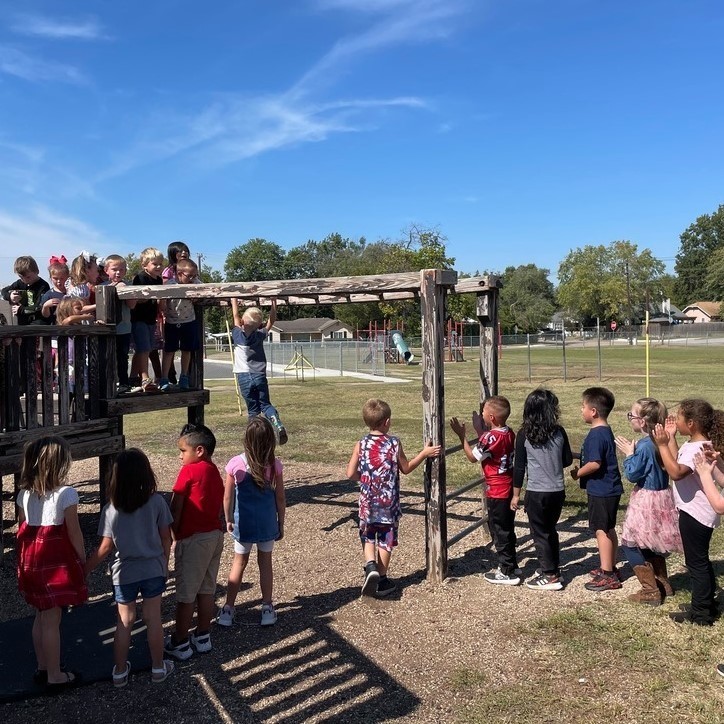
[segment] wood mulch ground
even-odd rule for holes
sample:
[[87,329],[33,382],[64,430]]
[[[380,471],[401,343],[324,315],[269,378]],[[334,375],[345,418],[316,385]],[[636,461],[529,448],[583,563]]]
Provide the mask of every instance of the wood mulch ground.
[[[39,698],[0,707],[0,719],[6,724],[42,722],[282,722],[447,722],[461,719],[475,704],[466,688],[454,685],[467,670],[488,672],[493,679],[540,673],[530,638],[517,635],[527,623],[590,601],[593,595],[583,589],[587,569],[596,564],[594,543],[586,529],[584,510],[568,509],[563,544],[568,585],[562,592],[538,592],[521,587],[491,586],[478,575],[491,567],[493,557],[479,530],[451,549],[450,578],[441,586],[427,584],[424,573],[424,501],[420,490],[405,490],[399,549],[394,552],[392,574],[400,588],[385,601],[359,598],[362,569],[354,517],[357,493],[340,468],[322,464],[289,464],[286,469],[288,505],[286,537],[274,550],[275,592],[279,620],[273,628],[260,629],[258,570],[252,561],[245,577],[250,586],[242,590],[237,601],[238,626],[213,630],[213,652],[177,665],[177,672],[162,685],[151,685],[147,672],[133,676],[128,688],[115,691],[110,682],[85,686],[55,699]],[[6,529],[0,591],[0,621],[12,620],[32,613],[16,593],[12,529]],[[72,474],[82,493],[82,521],[89,549],[94,543],[98,512],[94,461],[75,463]],[[481,505],[474,491],[450,506],[450,535],[480,515]],[[536,566],[526,518],[518,513],[521,562],[528,577]],[[164,489],[169,489],[179,467],[175,457],[150,456]],[[92,596],[109,592],[109,579],[100,569],[91,578]],[[638,586],[629,579],[621,591],[599,594],[615,606]],[[226,543],[220,576],[219,602],[233,554],[231,540]],[[165,620],[170,623],[173,609],[173,583],[171,579],[164,606]],[[5,517],[11,513],[11,502],[5,501]]]

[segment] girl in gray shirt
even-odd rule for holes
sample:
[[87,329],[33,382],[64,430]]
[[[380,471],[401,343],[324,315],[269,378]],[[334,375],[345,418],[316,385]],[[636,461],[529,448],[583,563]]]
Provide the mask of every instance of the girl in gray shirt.
[[560,574],[560,546],[557,525],[565,499],[565,491],[563,470],[572,463],[572,455],[566,430],[559,424],[559,401],[554,393],[546,389],[537,389],[529,394],[524,404],[522,427],[516,436],[514,464],[513,503],[517,507],[524,479],[527,475],[525,506],[540,566],[535,576],[525,583],[528,588],[540,590],[561,590],[563,586]]

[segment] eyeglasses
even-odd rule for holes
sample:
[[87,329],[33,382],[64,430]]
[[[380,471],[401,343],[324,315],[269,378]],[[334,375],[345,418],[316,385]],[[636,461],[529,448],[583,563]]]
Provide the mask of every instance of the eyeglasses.
[[636,420],[640,420],[644,419],[641,416],[635,415],[631,412],[627,412],[627,420],[629,421]]

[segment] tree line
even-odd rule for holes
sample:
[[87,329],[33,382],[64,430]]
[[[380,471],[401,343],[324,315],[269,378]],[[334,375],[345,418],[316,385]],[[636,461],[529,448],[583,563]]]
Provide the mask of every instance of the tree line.
[[[614,320],[635,323],[643,318],[645,309],[660,309],[663,299],[681,307],[696,301],[721,301],[724,296],[724,204],[713,213],[700,216],[681,234],[674,275],[665,273],[665,264],[647,248],[639,250],[637,243],[621,239],[605,245],[587,245],[571,250],[559,264],[557,288],[549,279],[550,269],[528,264],[507,267],[503,272],[477,271],[472,275],[495,273],[503,279],[498,314],[504,333],[529,333],[544,329],[556,311],[562,311],[566,326],[589,326]],[[222,273],[202,264],[201,279],[206,282],[236,281],[241,282],[368,275],[417,271],[427,268],[454,269],[455,260],[447,251],[447,238],[438,230],[411,225],[398,240],[367,241],[364,237],[351,239],[334,232],[321,240],[309,240],[286,251],[277,243],[256,237],[229,250]],[[376,302],[334,305],[280,306],[279,319],[295,319],[301,317],[334,317],[354,328],[366,328],[370,322],[402,323],[409,334],[420,333],[420,302],[407,300],[396,302]],[[475,295],[461,295],[448,297],[448,316],[457,321],[475,317]],[[219,332],[225,328],[223,311],[215,308],[208,311],[208,328]],[[138,259],[132,254],[127,257],[130,275],[138,271]]]

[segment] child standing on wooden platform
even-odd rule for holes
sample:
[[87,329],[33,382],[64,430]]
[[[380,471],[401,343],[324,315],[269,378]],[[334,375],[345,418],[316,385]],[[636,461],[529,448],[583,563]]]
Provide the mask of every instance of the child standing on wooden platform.
[[[467,441],[465,424],[454,417],[450,422],[451,428],[459,438],[466,456],[470,462],[481,464],[485,485],[485,496],[489,527],[498,558],[498,567],[485,573],[483,577],[488,583],[506,585],[518,585],[521,581],[517,562],[515,524],[517,503],[513,504],[513,461],[515,445],[515,433],[506,425],[511,409],[507,397],[493,396],[486,400],[483,407],[481,424],[476,429],[480,440],[472,449]],[[474,424],[480,419],[475,415]]]
[[396,585],[387,577],[393,548],[398,545],[398,535],[399,521],[402,515],[400,503],[400,473],[409,474],[428,458],[440,454],[441,447],[429,444],[412,459],[408,461],[399,438],[389,434],[391,423],[391,409],[387,403],[378,399],[370,399],[363,406],[362,417],[370,432],[356,444],[347,467],[347,477],[351,480],[359,481],[359,534],[363,549],[364,564],[364,580],[361,592],[364,596],[385,596],[396,590]]
[[628,480],[634,484],[623,525],[621,540],[621,549],[632,568],[641,586],[638,592],[627,597],[630,601],[655,606],[660,605],[665,595],[673,595],[674,591],[669,580],[665,556],[670,552],[683,550],[678,527],[678,517],[669,483],[669,477],[657,452],[652,436],[655,425],[665,423],[667,415],[666,406],[652,398],[641,398],[635,402],[627,416],[634,432],[647,434],[635,443],[622,436],[615,436],[616,447],[626,456],[623,462],[623,470]]
[[46,687],[46,693],[55,694],[79,684],[80,675],[60,669],[60,624],[63,607],[83,604],[88,596],[83,569],[86,557],[78,515],[78,492],[72,487],[64,484],[71,466],[70,446],[62,437],[46,436],[29,443],[24,448],[20,493],[17,499],[19,527],[17,535],[18,559],[18,587],[25,600],[37,610],[31,633],[37,662],[37,670],[34,677],[36,684]]
[[258,416],[250,420],[245,431],[244,446],[245,452],[231,459],[226,467],[224,498],[224,509],[227,530],[234,537],[234,557],[229,577],[225,604],[219,612],[217,623],[222,626],[231,626],[234,620],[234,605],[253,546],[256,544],[262,597],[261,626],[269,626],[276,623],[277,615],[273,606],[273,578],[272,553],[275,541],[283,539],[286,508],[282,463],[275,455],[276,437],[271,423],[263,417]]
[[524,479],[527,474],[525,506],[541,571],[526,582],[527,587],[536,590],[561,590],[563,586],[560,570],[560,545],[557,526],[565,500],[564,469],[572,464],[572,455],[567,433],[559,422],[559,404],[557,396],[548,389],[538,389],[530,393],[524,403],[523,424],[516,437],[515,452],[512,508],[517,509]]
[[115,549],[111,572],[117,611],[117,622],[114,640],[114,665],[111,678],[116,688],[127,686],[131,667],[127,659],[133,626],[136,620],[136,601],[139,595],[143,598],[143,619],[146,625],[148,644],[152,660],[151,681],[157,683],[163,682],[174,669],[173,662],[164,660],[164,641],[161,608],[162,595],[165,590],[171,544],[170,526],[172,518],[168,505],[157,491],[156,478],[146,455],[139,449],[131,448],[121,452],[115,462],[109,486],[109,503],[102,509],[98,531],[102,541],[85,566],[86,574],[90,573]]

